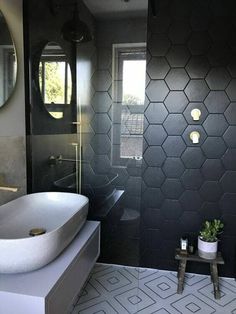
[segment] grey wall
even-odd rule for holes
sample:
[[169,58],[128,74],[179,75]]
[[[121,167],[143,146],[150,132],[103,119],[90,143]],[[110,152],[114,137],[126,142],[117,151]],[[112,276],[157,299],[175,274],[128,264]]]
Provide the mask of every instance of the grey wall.
[[16,47],[18,66],[17,80],[15,90],[6,104],[0,108],[0,174],[4,174],[7,185],[15,185],[20,187],[19,191],[16,193],[0,191],[0,205],[8,201],[26,193],[26,167],[25,138],[25,110],[24,77],[23,32],[22,0],[0,0],[0,8],[6,19]]

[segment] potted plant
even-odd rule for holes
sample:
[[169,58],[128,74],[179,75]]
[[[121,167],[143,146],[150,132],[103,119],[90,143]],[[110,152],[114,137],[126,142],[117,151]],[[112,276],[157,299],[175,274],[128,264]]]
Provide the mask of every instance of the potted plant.
[[218,242],[218,237],[219,235],[222,231],[224,226],[222,222],[219,220],[215,219],[212,221],[205,221],[203,225],[203,227],[199,234],[198,239],[198,253],[200,257],[207,259],[212,259],[216,258],[217,254]]

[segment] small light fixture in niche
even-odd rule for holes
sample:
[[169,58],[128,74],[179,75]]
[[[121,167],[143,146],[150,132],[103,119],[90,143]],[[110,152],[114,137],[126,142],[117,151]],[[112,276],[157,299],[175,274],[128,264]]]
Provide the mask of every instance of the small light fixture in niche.
[[193,144],[198,144],[200,140],[200,133],[196,131],[194,131],[190,133],[190,138]]
[[199,121],[200,120],[201,112],[200,110],[195,108],[195,110],[194,108],[191,112],[191,115],[194,121]]

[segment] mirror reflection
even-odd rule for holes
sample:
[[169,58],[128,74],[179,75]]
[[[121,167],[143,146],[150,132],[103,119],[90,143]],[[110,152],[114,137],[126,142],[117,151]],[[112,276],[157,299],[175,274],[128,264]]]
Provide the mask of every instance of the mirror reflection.
[[14,89],[16,81],[17,67],[16,56],[14,44],[11,36],[5,19],[1,11],[0,12],[0,107],[4,105],[7,101],[12,93]]
[[44,48],[41,55],[39,67],[39,83],[41,95],[45,106],[50,115],[55,119],[59,119],[63,118],[65,106],[69,105],[71,101],[72,89],[72,85],[71,70],[66,56],[62,48],[56,43],[50,42]]

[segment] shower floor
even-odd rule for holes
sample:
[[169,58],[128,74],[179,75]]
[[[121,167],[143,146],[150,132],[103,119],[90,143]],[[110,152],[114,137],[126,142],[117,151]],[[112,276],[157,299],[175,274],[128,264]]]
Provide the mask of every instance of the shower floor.
[[143,314],[190,314],[194,313],[201,314],[208,314],[212,313],[219,314],[236,314],[236,283],[234,279],[220,278],[221,300],[214,300],[213,288],[209,276],[192,274],[186,274],[185,287],[182,295],[176,294],[177,284],[176,272],[163,271],[151,269],[137,268],[104,264],[96,264],[93,270],[89,280],[82,291],[80,296],[77,301],[71,314],[132,314],[136,313]]

